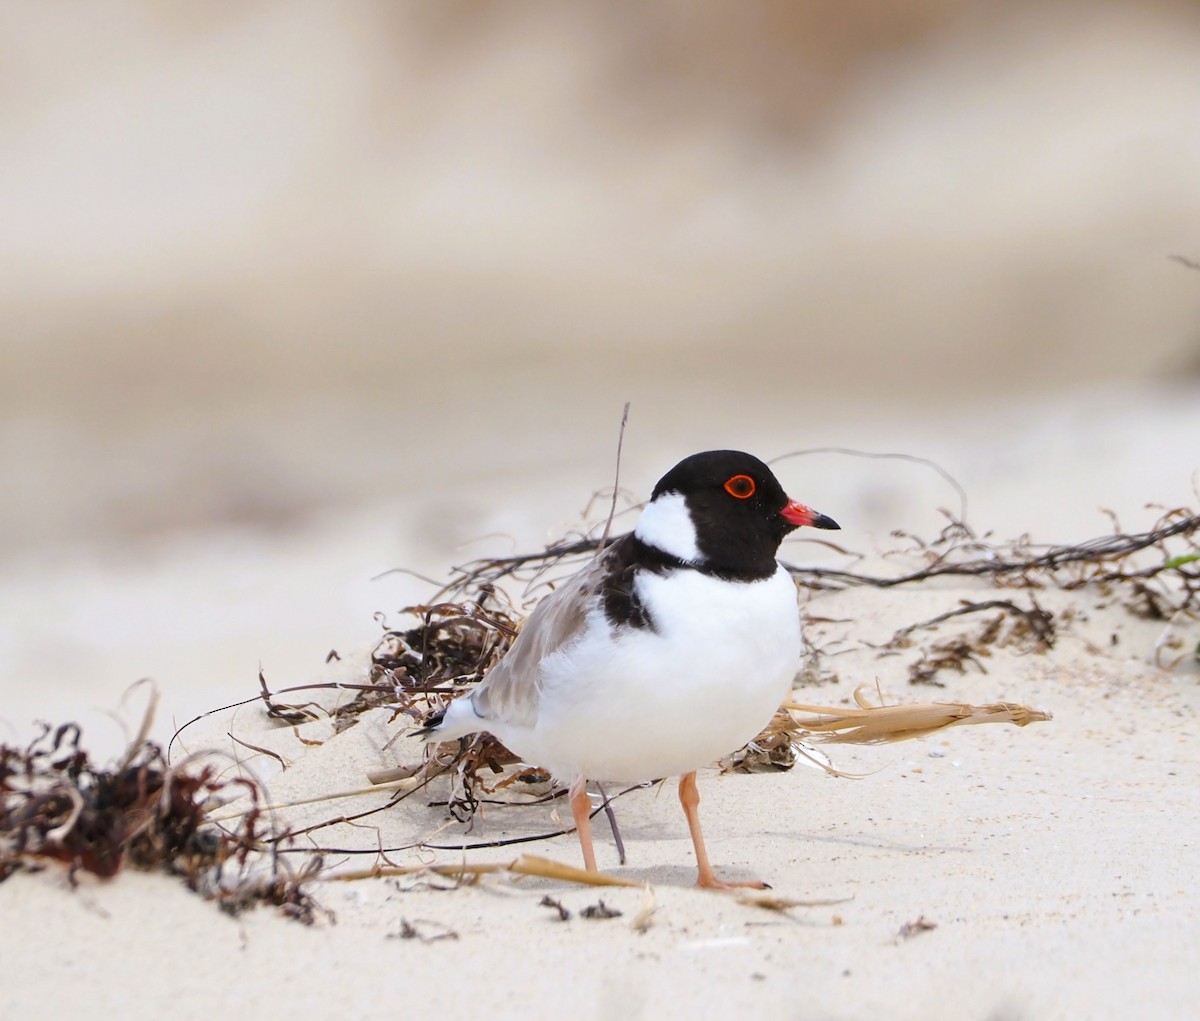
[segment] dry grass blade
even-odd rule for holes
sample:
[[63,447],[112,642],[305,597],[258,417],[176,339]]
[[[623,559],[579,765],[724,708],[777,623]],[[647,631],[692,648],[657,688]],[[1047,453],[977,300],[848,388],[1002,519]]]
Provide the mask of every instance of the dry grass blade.
[[964,703],[941,702],[904,705],[871,705],[864,695],[865,688],[861,687],[854,692],[858,708],[830,708],[798,703],[785,703],[785,709],[817,715],[797,718],[797,725],[817,740],[833,743],[876,744],[900,741],[928,735],[952,726],[991,723],[1010,723],[1021,726],[1053,719],[1049,712],[1015,703],[1001,702],[977,706]]
[[516,874],[548,878],[592,886],[607,886],[640,887],[640,882],[596,872],[591,872],[534,855],[524,855],[509,865],[509,871]]
[[649,883],[643,883],[643,898],[638,910],[631,919],[630,926],[635,932],[644,933],[650,928],[657,907],[657,899],[653,889]]
[[740,904],[780,913],[785,913],[794,908],[806,908],[842,905],[854,899],[850,897],[813,899],[800,899],[788,898],[773,894],[757,894],[741,892],[735,894],[736,901]]
[[229,806],[225,804],[217,804],[206,817],[206,821],[212,823],[221,823],[244,819],[248,812],[252,811],[258,814],[265,814],[291,808],[402,789],[413,785],[405,779],[385,783],[341,791],[323,793],[309,797],[268,803]]
[[128,745],[124,756],[116,772],[123,772],[129,768],[147,743],[159,702],[159,691],[157,685],[149,678],[144,678],[134,684],[126,691],[126,696],[138,687],[147,686],[149,690],[149,695],[147,705],[144,711],[138,733]]
[[523,855],[509,863],[488,863],[441,865],[390,866],[326,874],[323,879],[341,881],[354,881],[378,877],[392,877],[431,873],[451,878],[475,878],[482,875],[503,873],[551,879],[589,886],[641,887],[642,883],[597,872],[591,872],[534,855]]

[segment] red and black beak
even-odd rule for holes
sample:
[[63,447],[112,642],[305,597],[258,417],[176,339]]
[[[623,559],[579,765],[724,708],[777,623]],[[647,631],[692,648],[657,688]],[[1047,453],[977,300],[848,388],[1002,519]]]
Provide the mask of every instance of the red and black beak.
[[783,518],[792,526],[809,526],[821,529],[837,530],[841,527],[831,518],[793,500],[789,500],[780,513]]

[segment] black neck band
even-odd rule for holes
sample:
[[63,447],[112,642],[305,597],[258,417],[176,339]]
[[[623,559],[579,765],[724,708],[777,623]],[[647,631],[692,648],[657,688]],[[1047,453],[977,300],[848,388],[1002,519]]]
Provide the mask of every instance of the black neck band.
[[747,582],[765,580],[773,575],[777,565],[773,565],[771,571],[765,573],[736,571],[722,568],[705,562],[696,562],[688,561],[647,543],[634,535],[633,542],[633,560],[638,566],[660,574],[672,570],[692,570],[704,575],[728,581]]

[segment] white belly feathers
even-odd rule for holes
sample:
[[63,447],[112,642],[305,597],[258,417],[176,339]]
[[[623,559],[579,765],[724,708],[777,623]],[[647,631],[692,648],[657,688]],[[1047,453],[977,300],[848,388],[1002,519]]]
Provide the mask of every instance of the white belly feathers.
[[781,567],[768,580],[733,584],[692,570],[640,574],[637,589],[654,623],[654,629],[626,627],[611,631],[598,605],[589,608],[590,622],[579,640],[547,657],[542,664],[542,687],[537,721],[531,727],[489,721],[488,728],[526,762],[550,769],[560,780],[569,781],[581,774],[595,779],[632,782],[682,774],[708,764],[748,742],[763,728],[788,693],[803,650],[795,584]]

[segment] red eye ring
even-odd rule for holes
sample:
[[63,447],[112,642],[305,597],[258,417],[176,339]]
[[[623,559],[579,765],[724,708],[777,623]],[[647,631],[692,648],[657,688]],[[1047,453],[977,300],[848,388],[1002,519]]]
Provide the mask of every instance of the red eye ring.
[[756,485],[752,477],[745,474],[738,474],[727,480],[724,484],[724,489],[732,496],[740,500],[748,499],[753,496],[756,490]]

